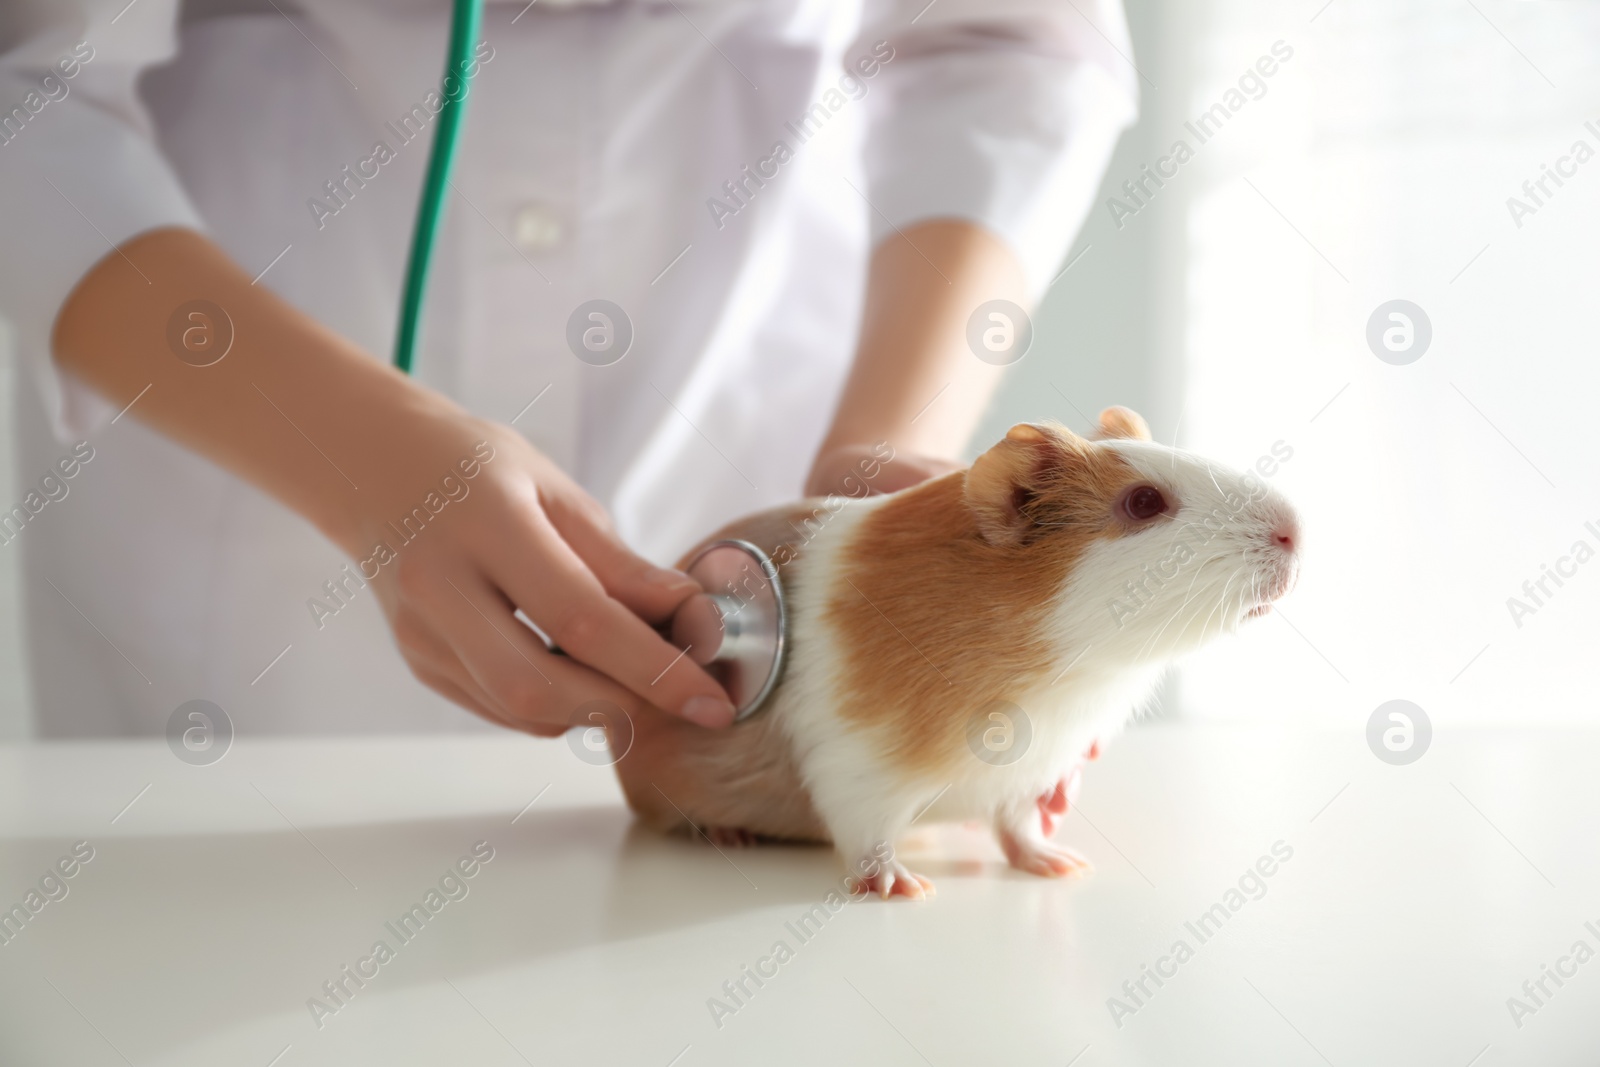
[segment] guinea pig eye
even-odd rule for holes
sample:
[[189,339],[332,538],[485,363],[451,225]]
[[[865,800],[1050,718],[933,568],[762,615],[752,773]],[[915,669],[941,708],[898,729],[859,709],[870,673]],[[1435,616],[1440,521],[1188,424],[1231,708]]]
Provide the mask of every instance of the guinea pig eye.
[[1137,521],[1147,521],[1167,511],[1167,503],[1161,492],[1153,486],[1143,485],[1132,489],[1124,499],[1123,508],[1128,516]]

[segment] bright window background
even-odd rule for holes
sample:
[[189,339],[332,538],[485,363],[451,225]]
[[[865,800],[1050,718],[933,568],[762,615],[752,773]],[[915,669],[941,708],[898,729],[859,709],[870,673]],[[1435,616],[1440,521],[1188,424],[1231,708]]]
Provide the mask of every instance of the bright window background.
[[[1296,449],[1276,480],[1303,509],[1308,542],[1304,579],[1282,614],[1251,635],[1189,665],[1181,676],[1179,707],[1187,714],[1363,719],[1379,702],[1400,696],[1418,702],[1440,723],[1597,720],[1593,662],[1600,645],[1600,559],[1589,562],[1518,629],[1505,602],[1582,539],[1600,551],[1600,487],[1596,297],[1600,292],[1600,8],[1580,3],[1333,2],[1312,22],[1282,16],[1283,5],[1212,0],[1194,38],[1199,66],[1188,99],[1197,114],[1259,53],[1280,37],[1296,49],[1263,100],[1251,102],[1195,157],[1182,227],[1186,443],[1199,451],[1246,461],[1281,437]],[[1432,320],[1432,347],[1412,366],[1382,364],[1365,345],[1366,321],[1377,305],[1398,297],[1418,303]],[[1597,154],[1517,228],[1505,202],[1582,139]]]
[[[1339,0],[1290,4],[1235,0],[1128,4],[1144,98],[1139,126],[1126,136],[1076,251],[1088,249],[1039,310],[1039,360],[1025,360],[979,438],[990,439],[1016,418],[1049,413],[1077,427],[1106,402],[1143,406],[1158,436],[1242,468],[1283,440],[1295,453],[1272,480],[1301,508],[1307,548],[1302,582],[1280,611],[1192,658],[1162,690],[1162,714],[1360,725],[1380,702],[1405,697],[1426,709],[1436,725],[1595,721],[1600,631],[1600,557],[1588,563],[1517,629],[1505,602],[1582,539],[1600,549],[1600,465],[1600,155],[1583,166],[1517,229],[1505,202],[1581,139],[1600,154],[1600,5],[1479,1]],[[1379,304],[1401,297],[1422,306],[1433,324],[1432,347],[1411,366],[1382,364],[1366,346],[1366,321]],[[1185,129],[1280,39],[1295,53],[1204,146]],[[1115,227],[1104,200],[1182,137],[1197,153],[1136,216]]]

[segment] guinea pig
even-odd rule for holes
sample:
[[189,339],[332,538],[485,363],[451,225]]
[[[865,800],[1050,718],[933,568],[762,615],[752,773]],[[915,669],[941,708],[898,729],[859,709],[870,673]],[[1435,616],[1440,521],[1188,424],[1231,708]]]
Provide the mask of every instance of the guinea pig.
[[1056,424],[1017,424],[968,468],[889,495],[814,501],[749,517],[712,535],[748,539],[773,556],[789,606],[789,654],[780,683],[756,714],[724,731],[708,731],[657,714],[637,724],[659,756],[616,763],[628,802],[645,822],[663,830],[827,842],[881,894],[923,898],[933,886],[892,857],[892,844],[914,822],[981,819],[990,823],[1011,866],[1045,876],[1076,872],[1087,862],[1046,839],[1036,804],[1098,739],[1114,734],[1136,713],[1171,660],[1261,614],[1293,585],[1298,571],[1298,523],[1290,504],[1256,477],[1153,442],[1141,416],[1117,406],[1104,411],[1090,440]]

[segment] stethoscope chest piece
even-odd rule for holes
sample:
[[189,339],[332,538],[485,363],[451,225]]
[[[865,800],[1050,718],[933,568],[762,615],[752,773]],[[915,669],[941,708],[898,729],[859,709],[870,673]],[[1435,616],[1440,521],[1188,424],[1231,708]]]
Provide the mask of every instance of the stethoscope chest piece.
[[775,564],[759,547],[741,540],[721,540],[706,545],[692,558],[685,570],[706,591],[689,599],[676,611],[671,624],[671,639],[723,686],[736,708],[736,719],[742,720],[757,711],[776,686],[783,667],[787,633],[786,606]]

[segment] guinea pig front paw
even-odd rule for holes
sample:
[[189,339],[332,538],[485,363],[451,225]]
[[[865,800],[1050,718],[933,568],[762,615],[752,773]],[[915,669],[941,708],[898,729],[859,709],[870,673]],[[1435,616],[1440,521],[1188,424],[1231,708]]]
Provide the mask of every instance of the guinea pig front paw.
[[1087,858],[1072,850],[1035,836],[1031,833],[1002,828],[997,831],[998,840],[1010,866],[1018,870],[1044,877],[1078,876],[1091,872],[1094,868]]
[[860,879],[860,892],[877,893],[881,899],[888,899],[893,896],[902,896],[910,900],[932,899],[936,894],[934,883],[929,879],[911,871],[896,859],[871,865],[876,868],[874,873],[862,875]]

